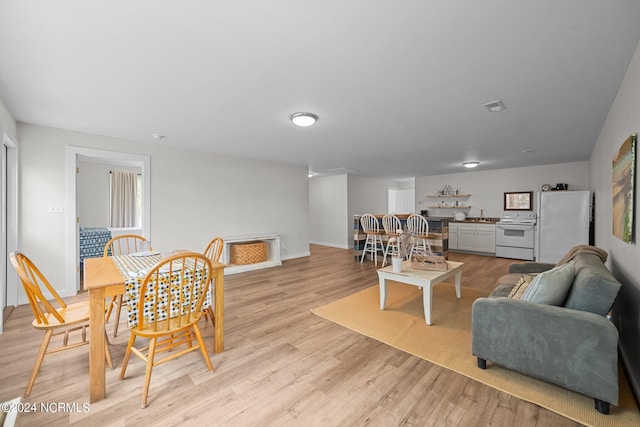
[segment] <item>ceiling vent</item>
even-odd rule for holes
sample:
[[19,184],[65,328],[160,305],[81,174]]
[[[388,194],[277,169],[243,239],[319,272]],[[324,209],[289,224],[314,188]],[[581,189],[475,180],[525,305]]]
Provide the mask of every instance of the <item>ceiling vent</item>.
[[359,172],[358,170],[343,166],[344,167],[338,167],[329,169],[330,172],[335,173],[355,173]]
[[497,100],[495,101],[484,104],[483,105],[488,111],[493,112],[499,112],[507,108],[501,100]]

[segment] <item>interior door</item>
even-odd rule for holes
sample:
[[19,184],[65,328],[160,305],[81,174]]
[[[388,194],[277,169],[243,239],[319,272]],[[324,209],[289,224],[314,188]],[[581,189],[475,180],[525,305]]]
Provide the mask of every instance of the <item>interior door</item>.
[[5,315],[9,315],[7,308],[8,295],[7,276],[7,262],[8,258],[7,247],[7,148],[4,143],[0,143],[1,148],[0,173],[0,201],[1,205],[0,212],[0,265],[0,280],[2,288],[0,298],[0,306],[2,314],[0,317],[0,334],[3,330]]
[[9,263],[8,254],[18,249],[18,142],[0,130],[0,206],[0,309],[0,333],[7,318],[18,304],[18,288],[19,284],[17,275]]

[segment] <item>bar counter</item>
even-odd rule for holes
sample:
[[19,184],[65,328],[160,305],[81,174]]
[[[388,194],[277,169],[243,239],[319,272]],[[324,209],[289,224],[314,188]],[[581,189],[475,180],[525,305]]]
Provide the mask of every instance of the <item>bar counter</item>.
[[[449,219],[445,218],[426,217],[429,225],[429,242],[434,254],[443,256],[448,260],[448,245],[449,233],[448,229]],[[366,239],[366,235],[363,230],[360,223],[360,215],[354,215],[353,221],[354,239],[353,245],[354,253],[354,259],[359,262]],[[406,224],[406,220],[410,214],[395,214],[400,219],[403,229]],[[374,214],[380,224],[380,229],[383,230],[382,223],[382,217],[386,214]],[[386,246],[386,236],[383,235],[383,240]]]

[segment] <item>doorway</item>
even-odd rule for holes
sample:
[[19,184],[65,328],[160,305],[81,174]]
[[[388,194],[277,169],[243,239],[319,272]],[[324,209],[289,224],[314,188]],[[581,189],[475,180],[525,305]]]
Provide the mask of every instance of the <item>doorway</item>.
[[0,276],[0,333],[2,333],[5,321],[18,303],[18,283],[17,276],[9,266],[10,264],[8,254],[18,249],[18,181],[17,142],[4,133],[0,125],[1,142],[0,147]]
[[415,189],[398,189],[390,188],[388,191],[388,213],[398,214],[399,213],[413,213],[415,208]]
[[75,289],[77,293],[81,290],[80,281],[79,242],[78,235],[80,220],[78,213],[78,162],[87,161],[98,163],[103,163],[118,166],[125,166],[140,167],[142,179],[142,220],[141,229],[144,236],[150,239],[150,157],[148,156],[78,147],[69,146],[66,150],[66,163],[67,187],[66,191],[67,201],[67,216],[65,233],[66,237],[66,254],[65,259],[67,283],[75,283]]

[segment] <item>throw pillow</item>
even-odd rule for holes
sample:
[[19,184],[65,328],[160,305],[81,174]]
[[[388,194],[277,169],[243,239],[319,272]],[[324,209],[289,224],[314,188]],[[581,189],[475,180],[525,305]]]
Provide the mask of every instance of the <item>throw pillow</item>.
[[573,261],[538,274],[531,282],[522,296],[520,300],[531,302],[558,306],[562,306],[573,283],[575,273]]
[[523,274],[510,292],[508,296],[510,298],[516,299],[520,299],[536,275],[537,274]]

